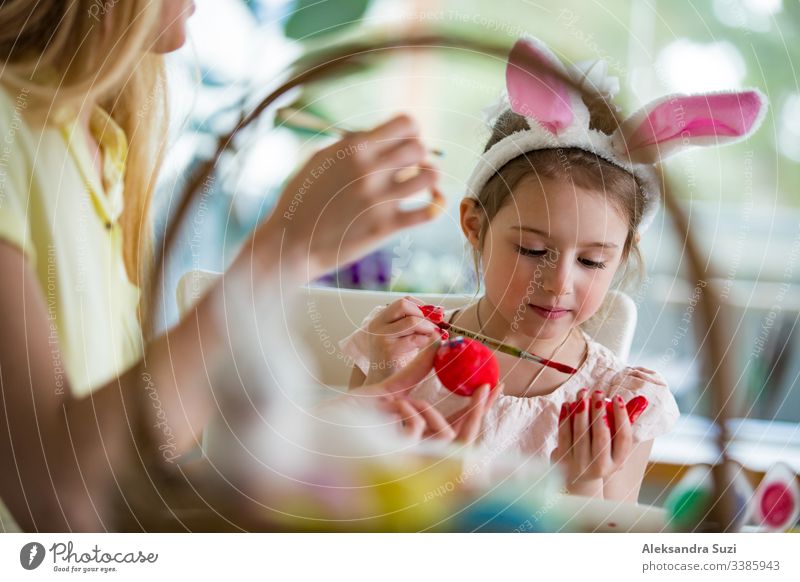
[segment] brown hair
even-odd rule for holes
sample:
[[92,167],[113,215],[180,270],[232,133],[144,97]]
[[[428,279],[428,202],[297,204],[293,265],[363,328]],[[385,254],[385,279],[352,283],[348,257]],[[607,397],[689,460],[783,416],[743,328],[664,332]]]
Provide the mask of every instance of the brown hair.
[[[476,200],[483,213],[478,239],[478,248],[482,249],[489,224],[521,181],[528,176],[551,179],[568,178],[578,187],[598,191],[627,219],[628,233],[623,249],[622,259],[626,266],[622,279],[626,282],[629,258],[636,264],[632,270],[638,280],[643,272],[643,260],[637,244],[637,229],[642,217],[645,199],[642,185],[635,176],[614,164],[595,154],[579,148],[551,148],[531,151],[514,158],[496,172],[477,195]],[[522,116],[507,109],[495,122],[484,152],[506,137],[529,128],[527,120]],[[589,106],[592,112],[590,127],[609,134],[616,128],[616,122],[603,101],[603,108]],[[480,280],[480,251],[472,249],[476,275]]]

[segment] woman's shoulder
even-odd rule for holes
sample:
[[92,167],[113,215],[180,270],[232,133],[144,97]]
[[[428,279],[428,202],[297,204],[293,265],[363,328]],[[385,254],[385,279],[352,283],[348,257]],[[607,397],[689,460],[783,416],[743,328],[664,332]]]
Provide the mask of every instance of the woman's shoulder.
[[[30,161],[34,153],[34,146],[32,126],[29,122],[30,101],[30,93],[24,89],[18,91],[0,83],[0,139],[6,147],[3,151],[6,170],[15,166],[22,166],[29,171]],[[8,159],[13,156],[13,163]]]
[[19,95],[15,100],[10,89],[0,82],[0,132],[5,140],[13,137],[12,133],[16,131],[15,126],[19,127],[22,122],[21,116],[23,110],[27,108],[27,100],[24,93],[19,93]]

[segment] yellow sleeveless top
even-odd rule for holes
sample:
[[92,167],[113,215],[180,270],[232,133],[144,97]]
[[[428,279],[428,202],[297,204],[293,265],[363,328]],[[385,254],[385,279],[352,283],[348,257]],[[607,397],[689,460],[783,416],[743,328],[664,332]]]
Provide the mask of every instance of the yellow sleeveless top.
[[[123,259],[121,230],[118,221],[123,208],[123,182],[128,140],[121,128],[100,107],[94,110],[90,120],[90,130],[103,151],[103,175],[98,177],[84,133],[74,120],[59,126],[36,127],[25,122],[28,95],[9,91],[0,86],[0,240],[21,249],[38,280],[47,309],[50,341],[59,344],[60,356],[54,351],[52,364],[57,374],[57,389],[68,381],[74,397],[82,397],[119,375],[141,358],[143,348],[141,331],[137,316],[139,290],[128,278]],[[15,526],[0,502],[0,532],[13,530]]]

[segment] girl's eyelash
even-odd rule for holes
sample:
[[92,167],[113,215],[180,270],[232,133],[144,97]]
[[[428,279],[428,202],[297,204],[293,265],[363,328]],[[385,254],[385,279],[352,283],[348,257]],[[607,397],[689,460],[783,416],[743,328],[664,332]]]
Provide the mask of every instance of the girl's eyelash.
[[598,262],[587,259],[579,259],[586,267],[594,269],[606,269],[606,264],[602,262]]
[[[526,248],[518,245],[515,245],[519,254],[526,256],[537,257],[542,257],[549,251],[546,249],[539,250]],[[606,269],[606,263],[594,261],[587,259],[578,259],[585,267],[593,269]]]
[[547,249],[543,249],[539,250],[526,248],[518,245],[515,245],[519,253],[526,256],[530,256],[539,257],[543,256],[547,253]]

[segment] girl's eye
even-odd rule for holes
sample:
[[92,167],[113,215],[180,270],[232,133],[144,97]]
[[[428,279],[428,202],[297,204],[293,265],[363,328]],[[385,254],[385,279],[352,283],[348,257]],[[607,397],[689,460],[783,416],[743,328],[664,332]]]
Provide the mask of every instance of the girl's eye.
[[531,249],[527,248],[517,245],[515,245],[519,254],[526,256],[540,257],[547,254],[547,249],[540,249],[542,250],[535,249]]
[[595,269],[606,269],[606,264],[602,262],[593,261],[588,259],[578,259],[582,264],[588,268]]

